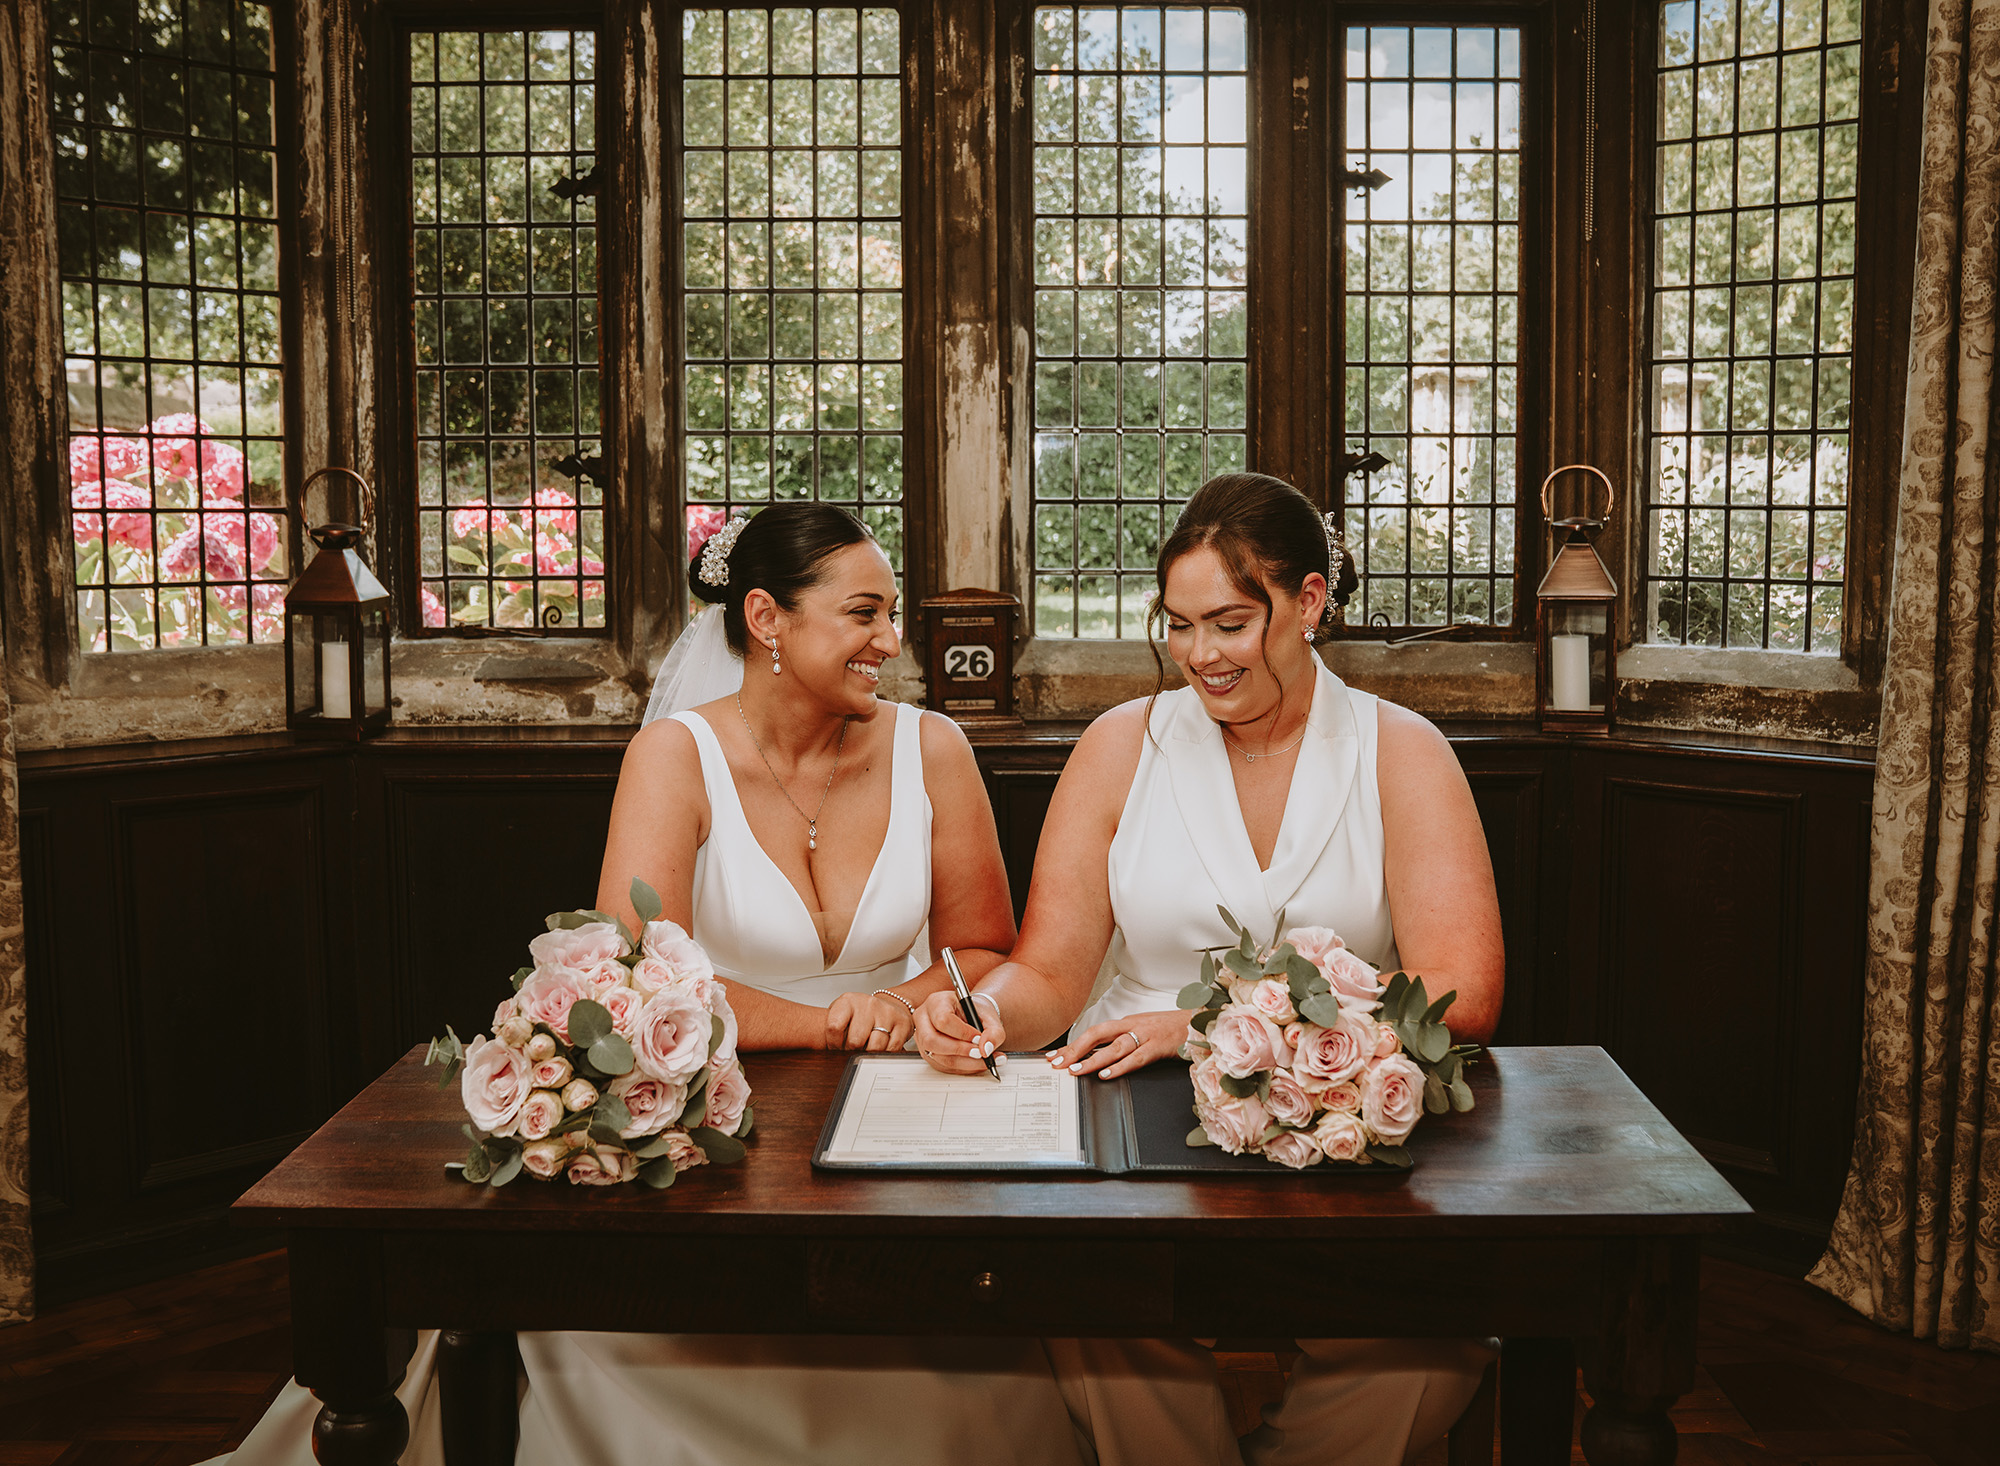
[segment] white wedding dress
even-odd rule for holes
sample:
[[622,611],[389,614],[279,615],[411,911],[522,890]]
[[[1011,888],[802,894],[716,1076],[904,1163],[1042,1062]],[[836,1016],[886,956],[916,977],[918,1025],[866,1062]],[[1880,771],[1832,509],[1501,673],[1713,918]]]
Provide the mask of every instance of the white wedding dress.
[[[517,1459],[521,1466],[756,1466],[811,1462],[818,1466],[878,1466],[884,1462],[950,1463],[954,1466],[1086,1466],[1095,1456],[1073,1419],[1043,1344],[1038,1340],[525,1333],[519,1336],[525,1375]],[[692,932],[722,976],[779,996],[821,1006],[843,993],[903,982],[923,941],[931,886],[931,807],[923,785],[918,708],[889,704],[895,716],[889,825],[841,954],[827,967],[811,916],[796,890],[755,840],[714,732],[697,713],[676,714],[697,740],[711,813],[711,831],[696,856]],[[230,1466],[311,1466],[310,1429],[319,1401],[292,1382],[235,1454]],[[443,1458],[434,1370],[435,1334],[425,1334],[398,1393],[412,1421],[403,1466],[441,1466]],[[745,1066],[755,1085],[756,1055]]]
[[[1194,976],[1194,953],[1234,942],[1217,908],[1224,905],[1261,943],[1283,926],[1331,926],[1360,955],[1386,972],[1400,966],[1387,894],[1377,766],[1377,698],[1350,688],[1313,658],[1317,685],[1269,868],[1260,869],[1245,826],[1221,732],[1189,687],[1159,695],[1106,863],[1114,929],[1110,950],[1111,978],[1078,1019],[1075,1028],[1176,1007],[1178,993]],[[1442,1435],[1468,1404],[1493,1350],[1482,1340],[1303,1339],[1284,1400],[1242,1444],[1247,1466],[1394,1466]],[[1168,1466],[1205,1466],[1236,1461],[1235,1443],[1210,1449],[1195,1424],[1214,1417],[1213,1360],[1191,1340],[1064,1340],[1050,1343],[1067,1389],[1089,1401],[1086,1417],[1100,1454]]]

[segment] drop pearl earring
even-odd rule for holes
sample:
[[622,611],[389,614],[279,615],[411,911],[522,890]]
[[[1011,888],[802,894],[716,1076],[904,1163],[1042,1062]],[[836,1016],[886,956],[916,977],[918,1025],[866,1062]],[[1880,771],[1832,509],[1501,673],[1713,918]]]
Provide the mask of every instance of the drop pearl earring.
[[771,643],[772,663],[772,671],[773,675],[779,675],[781,671],[779,653],[779,647],[776,639]]

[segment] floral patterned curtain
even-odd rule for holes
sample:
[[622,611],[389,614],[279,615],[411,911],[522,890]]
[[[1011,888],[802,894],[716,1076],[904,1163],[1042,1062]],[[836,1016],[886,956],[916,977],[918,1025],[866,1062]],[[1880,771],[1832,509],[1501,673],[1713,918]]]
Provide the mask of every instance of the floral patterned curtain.
[[1996,286],[2000,286],[2000,0],[1931,0],[1910,366],[1873,814],[1863,1065],[1852,1166],[1829,1248],[1810,1280],[1879,1322],[1951,1346],[2000,1350],[2000,1033],[1996,875],[2000,875],[2000,671],[1993,643],[2000,610],[2000,470],[1993,437]]
[[29,1214],[28,1094],[23,894],[19,840],[19,794],[10,703],[4,676],[0,676],[0,1324],[32,1318],[34,1270]]

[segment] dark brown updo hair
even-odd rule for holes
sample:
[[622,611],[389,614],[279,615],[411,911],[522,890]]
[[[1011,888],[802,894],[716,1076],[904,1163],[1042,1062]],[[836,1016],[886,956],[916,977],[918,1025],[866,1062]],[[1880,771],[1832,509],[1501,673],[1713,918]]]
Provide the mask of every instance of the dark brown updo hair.
[[1206,547],[1218,554],[1236,590],[1264,606],[1268,619],[1273,609],[1266,582],[1296,596],[1308,575],[1319,574],[1328,581],[1329,599],[1319,627],[1331,629],[1334,577],[1325,522],[1309,499],[1297,488],[1275,477],[1253,473],[1219,475],[1205,483],[1187,503],[1158,556],[1156,572],[1158,592],[1152,615],[1163,617],[1167,575],[1175,560],[1196,549]]
[[816,502],[790,502],[771,505],[754,514],[741,530],[727,556],[728,582],[719,586],[707,583],[699,575],[707,541],[690,558],[689,587],[698,598],[723,607],[725,637],[739,656],[746,652],[749,639],[744,613],[745,598],[752,589],[763,589],[784,612],[795,611],[799,595],[821,582],[827,557],[848,546],[875,540],[872,531],[851,513],[834,506]]

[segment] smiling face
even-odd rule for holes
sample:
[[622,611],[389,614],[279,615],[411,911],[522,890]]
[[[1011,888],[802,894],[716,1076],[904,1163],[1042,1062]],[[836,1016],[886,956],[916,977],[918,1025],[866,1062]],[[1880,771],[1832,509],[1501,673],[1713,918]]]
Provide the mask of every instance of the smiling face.
[[[779,638],[783,676],[831,710],[864,717],[874,709],[882,663],[898,653],[901,643],[896,629],[897,595],[893,570],[880,546],[871,540],[837,549],[820,563],[818,582],[799,593],[793,612],[780,612],[763,592],[753,591],[744,608],[754,637],[768,645],[767,625]],[[753,650],[749,675],[755,676],[761,665]],[[750,604],[759,597],[766,603],[760,608]]]
[[1250,724],[1278,712],[1282,695],[1312,685],[1306,679],[1313,653],[1304,639],[1305,629],[1316,624],[1325,601],[1325,578],[1311,575],[1295,595],[1265,581],[1261,586],[1271,602],[1271,611],[1237,585],[1221,555],[1205,544],[1177,557],[1168,568],[1163,598],[1168,653],[1198,694],[1210,719],[1230,725]]

